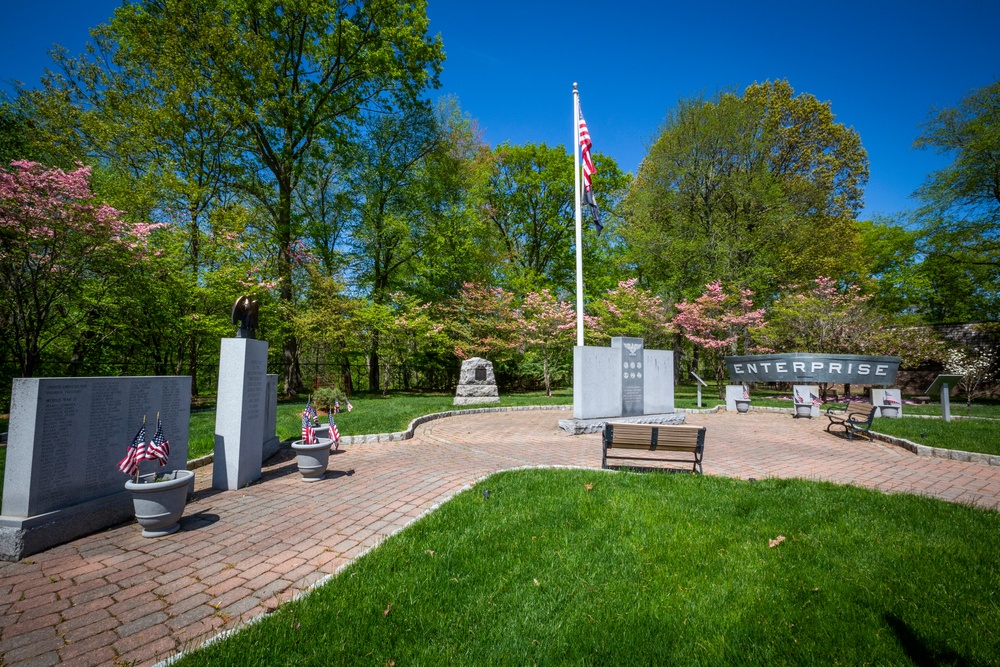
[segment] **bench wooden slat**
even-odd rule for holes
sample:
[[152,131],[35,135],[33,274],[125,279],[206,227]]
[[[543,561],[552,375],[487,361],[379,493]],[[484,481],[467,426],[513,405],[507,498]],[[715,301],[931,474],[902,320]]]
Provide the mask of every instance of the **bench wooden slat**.
[[[621,423],[615,424],[610,423],[605,426],[603,442],[603,467],[608,467],[607,462],[608,458],[642,461],[678,462],[692,463],[694,472],[701,472],[701,467],[706,429],[702,426]],[[643,450],[652,453],[674,453],[681,452],[693,454],[691,459],[637,457],[631,456],[616,456],[608,453],[613,449]]]

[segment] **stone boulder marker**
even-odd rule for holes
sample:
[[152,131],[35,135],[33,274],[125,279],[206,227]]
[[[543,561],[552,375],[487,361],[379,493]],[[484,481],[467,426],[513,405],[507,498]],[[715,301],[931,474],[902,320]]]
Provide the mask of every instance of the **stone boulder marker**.
[[453,405],[467,405],[483,403],[499,403],[499,396],[491,361],[475,357],[463,361],[458,385]]

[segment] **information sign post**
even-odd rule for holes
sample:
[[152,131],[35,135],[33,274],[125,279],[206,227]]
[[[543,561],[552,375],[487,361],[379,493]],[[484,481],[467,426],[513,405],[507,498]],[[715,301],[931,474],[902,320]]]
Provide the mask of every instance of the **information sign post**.
[[949,387],[956,384],[965,376],[959,375],[955,375],[943,374],[938,376],[926,391],[929,396],[933,396],[934,392],[939,390],[942,409],[943,419],[947,422],[951,422],[950,405],[950,398]]
[[695,373],[692,371],[689,373],[696,379],[697,383],[697,404],[698,408],[702,408],[702,387],[708,384],[703,380]]

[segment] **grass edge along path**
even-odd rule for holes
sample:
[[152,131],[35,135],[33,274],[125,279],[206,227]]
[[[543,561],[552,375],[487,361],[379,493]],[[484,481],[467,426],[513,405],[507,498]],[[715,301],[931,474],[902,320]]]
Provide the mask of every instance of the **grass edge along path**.
[[491,476],[368,552],[318,589],[234,634],[184,656],[176,665],[501,664],[930,664],[988,665],[1000,658],[1000,540],[1000,515],[994,512],[907,494],[888,495],[861,488],[800,480],[765,480],[756,483],[706,476],[613,473],[553,469],[512,471]]

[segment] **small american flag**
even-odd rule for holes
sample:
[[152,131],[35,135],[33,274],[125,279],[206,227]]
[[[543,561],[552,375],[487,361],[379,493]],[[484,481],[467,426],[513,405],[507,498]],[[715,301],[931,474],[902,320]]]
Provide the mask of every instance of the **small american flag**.
[[153,438],[148,447],[145,458],[149,460],[158,460],[161,466],[166,465],[169,454],[169,442],[164,436],[160,419],[158,416],[156,431]]
[[884,403],[888,405],[900,405],[900,401],[892,394],[886,393],[884,396]]
[[138,470],[140,461],[144,459],[146,455],[146,430],[144,422],[128,447],[126,455],[118,464],[119,469],[124,473],[128,475],[134,475]]
[[315,432],[308,411],[304,411],[302,418],[302,438],[303,444],[315,444]]
[[340,435],[334,420],[333,417],[333,413],[328,413],[329,434],[335,445],[335,449],[339,447]]
[[316,407],[312,404],[310,396],[304,413],[308,416],[311,422],[314,427],[319,425],[318,415]]
[[333,412],[335,414],[339,414],[340,410],[340,404],[339,399],[335,397],[334,401]]
[[600,213],[595,200],[592,189],[592,175],[596,172],[591,154],[592,142],[586,122],[581,108],[579,115],[579,140],[581,151],[581,159],[584,185],[583,202],[589,208],[596,230],[600,233],[603,228]]
[[743,399],[745,400],[749,400],[750,398],[749,392],[747,387],[745,385],[743,388]]
[[801,394],[800,394],[798,390],[795,390],[795,403],[802,405],[804,405],[805,401]]
[[810,400],[813,406],[822,406],[822,400],[814,393],[810,392]]
[[346,408],[348,412],[351,412],[354,408],[348,398],[345,398]]

